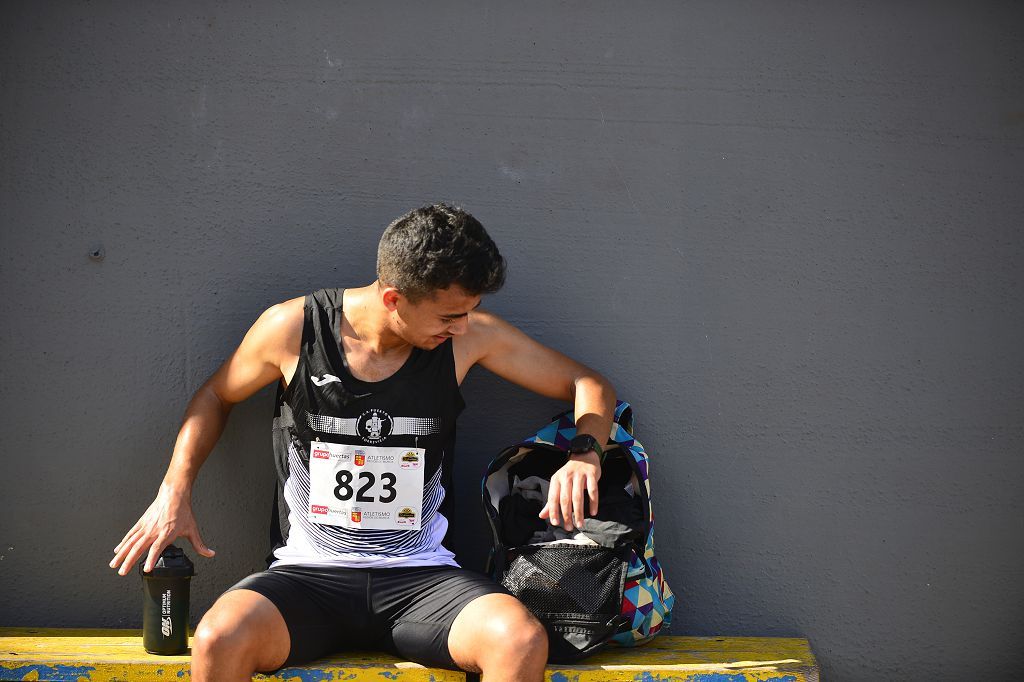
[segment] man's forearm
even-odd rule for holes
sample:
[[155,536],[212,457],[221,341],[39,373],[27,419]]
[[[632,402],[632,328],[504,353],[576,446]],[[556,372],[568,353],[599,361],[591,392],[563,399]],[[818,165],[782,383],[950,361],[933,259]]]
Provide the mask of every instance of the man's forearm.
[[125,576],[140,558],[144,558],[144,571],[151,571],[164,547],[182,536],[187,537],[201,556],[212,557],[215,553],[201,538],[191,507],[191,489],[200,468],[221,435],[231,406],[223,402],[205,383],[196,393],[188,405],[167,472],[154,501],[114,549],[115,556],[109,565]]
[[576,418],[577,433],[591,435],[603,446],[609,440],[616,402],[614,387],[603,377],[595,374],[578,378],[574,384],[574,407]]
[[231,404],[225,404],[208,385],[204,384],[195,394],[187,407],[168,469],[161,486],[175,493],[190,496],[192,487],[199,470],[223,432],[231,408]]
[[[548,491],[548,501],[539,514],[540,518],[549,520],[552,525],[562,525],[565,530],[582,527],[586,515],[597,516],[599,503],[598,484],[601,474],[601,460],[593,450],[583,453],[569,455],[569,461],[552,476]],[[608,442],[616,404],[614,389],[608,381],[595,372],[577,378],[572,385],[572,395],[576,417],[577,435],[590,435],[602,446]],[[589,503],[589,508],[584,500],[585,495]]]

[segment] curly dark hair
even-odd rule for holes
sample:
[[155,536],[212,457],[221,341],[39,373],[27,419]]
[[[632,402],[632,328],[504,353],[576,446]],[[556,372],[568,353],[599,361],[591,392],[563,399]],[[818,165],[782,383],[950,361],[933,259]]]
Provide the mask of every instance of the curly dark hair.
[[381,284],[395,287],[414,304],[433,296],[434,292],[456,284],[472,296],[496,292],[503,286],[505,277],[505,261],[479,221],[462,209],[441,202],[414,210],[396,219],[385,229],[378,246],[377,275]]

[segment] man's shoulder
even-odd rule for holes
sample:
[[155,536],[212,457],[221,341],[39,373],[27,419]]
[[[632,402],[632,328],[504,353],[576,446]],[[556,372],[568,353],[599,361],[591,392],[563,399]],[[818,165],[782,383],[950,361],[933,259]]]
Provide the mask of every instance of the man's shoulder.
[[300,296],[272,305],[261,314],[254,327],[259,329],[263,342],[289,354],[298,354],[301,343],[304,320],[304,304],[305,296]]
[[521,333],[514,325],[495,313],[479,307],[469,313],[469,327],[467,332],[460,340],[466,348],[466,354],[473,365],[501,345],[507,343]]
[[496,326],[509,323],[495,313],[489,310],[480,307],[469,312],[470,330],[485,333],[493,330]]
[[275,304],[266,309],[261,317],[266,318],[269,323],[276,327],[292,327],[298,324],[301,330],[301,325],[304,318],[304,306],[305,296],[299,296]]

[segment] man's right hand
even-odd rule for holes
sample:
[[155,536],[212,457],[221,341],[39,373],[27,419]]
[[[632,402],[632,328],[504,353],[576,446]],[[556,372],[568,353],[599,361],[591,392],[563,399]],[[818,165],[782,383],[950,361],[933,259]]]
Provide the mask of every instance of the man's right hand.
[[162,486],[156,498],[139,520],[114,549],[115,556],[109,565],[124,576],[147,551],[144,571],[151,571],[164,548],[180,537],[186,537],[198,553],[206,557],[213,557],[216,553],[207,547],[201,537],[192,512],[190,494],[172,491],[169,487]]

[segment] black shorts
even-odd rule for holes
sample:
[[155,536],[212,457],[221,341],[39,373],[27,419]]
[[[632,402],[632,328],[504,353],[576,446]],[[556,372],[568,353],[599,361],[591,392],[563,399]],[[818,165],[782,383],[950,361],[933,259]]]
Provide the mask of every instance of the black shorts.
[[260,593],[274,603],[284,618],[291,638],[291,648],[284,666],[297,665],[346,649],[381,650],[427,666],[458,670],[448,650],[448,635],[458,612],[477,596],[508,591],[484,575],[467,569],[445,566],[393,568],[363,568],[280,566],[247,577],[228,590],[245,589]]

